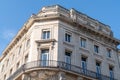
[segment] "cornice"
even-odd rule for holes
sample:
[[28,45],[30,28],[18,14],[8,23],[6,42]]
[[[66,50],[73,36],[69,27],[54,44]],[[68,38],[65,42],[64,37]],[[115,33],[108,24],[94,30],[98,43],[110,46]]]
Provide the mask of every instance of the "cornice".
[[[69,11],[66,9],[62,7],[57,5],[58,6],[49,7],[49,8],[48,10],[45,6],[44,9],[43,8],[41,12],[36,15],[32,15],[28,20],[23,26],[17,34],[13,39],[11,42],[6,48],[3,52],[2,56],[0,58],[0,62],[9,52],[17,43],[22,37],[25,33],[26,34],[30,27],[36,22],[47,21],[56,20],[60,20],[69,24],[71,24],[71,25],[80,27],[81,26],[92,31],[97,34],[102,35],[102,36],[107,38],[113,41],[116,45],[120,44],[120,40],[116,39],[110,35],[106,34],[100,30],[96,30],[95,28],[91,27],[89,26],[91,26],[90,23],[91,25],[90,20],[93,23],[98,25],[98,23],[103,26],[105,28],[109,29],[109,27],[105,27],[107,25],[102,24],[99,22],[85,15],[84,15],[77,11],[73,9],[72,9]],[[45,14],[50,11],[54,11],[53,12],[52,14]],[[82,21],[84,22],[80,21],[80,18],[80,17],[83,18],[82,20],[81,18]],[[84,20],[83,20],[83,19],[86,19]],[[87,24],[86,22],[87,20]],[[79,16],[79,19],[78,18]]]

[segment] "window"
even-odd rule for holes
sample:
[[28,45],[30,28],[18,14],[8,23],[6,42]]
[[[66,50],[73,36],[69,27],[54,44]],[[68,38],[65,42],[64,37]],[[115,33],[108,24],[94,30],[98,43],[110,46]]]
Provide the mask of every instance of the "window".
[[4,69],[4,65],[3,64],[1,71],[2,73]]
[[84,48],[86,48],[86,39],[82,38],[81,38],[80,42],[80,46]]
[[50,31],[43,31],[42,34],[42,39],[50,39]]
[[99,46],[95,45],[94,46],[94,51],[95,53],[99,53]]
[[114,80],[114,74],[113,67],[109,66],[109,68],[110,80]]
[[12,73],[12,68],[10,71],[10,76]]
[[64,66],[68,69],[70,69],[71,61],[71,53],[73,52],[69,51],[65,51],[65,60],[66,66]]
[[65,41],[70,42],[71,42],[71,35],[67,33],[65,33]]
[[18,52],[19,55],[21,52],[22,45],[21,47],[20,45]]
[[4,80],[6,80],[6,75],[4,75]]
[[28,39],[26,43],[26,49],[30,44],[30,39]]
[[101,70],[100,63],[98,62],[96,62],[96,76],[99,77],[101,76]]
[[23,62],[27,63],[28,59],[28,55],[25,56],[25,61]]
[[9,63],[9,59],[8,59],[6,64],[6,68],[7,67]]
[[20,65],[19,61],[16,66],[16,69],[18,69]]
[[109,49],[107,49],[107,55],[110,59],[112,57],[111,54],[111,50]]
[[81,62],[82,72],[85,74],[87,71],[87,60],[86,62],[87,58],[83,57],[81,58]]
[[12,60],[14,60],[15,55],[13,53]]
[[43,49],[45,50],[41,50],[41,65],[43,66],[47,66],[48,65],[49,55],[49,49]]

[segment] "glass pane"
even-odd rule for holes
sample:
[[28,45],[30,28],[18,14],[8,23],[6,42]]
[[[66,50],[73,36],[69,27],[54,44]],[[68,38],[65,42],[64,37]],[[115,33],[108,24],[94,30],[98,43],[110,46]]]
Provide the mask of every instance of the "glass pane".
[[42,50],[41,53],[42,51],[41,56],[41,65],[43,66],[47,66],[48,65],[49,55],[49,50]]
[[42,38],[43,36],[43,39],[46,39],[46,31],[44,31],[43,34]]
[[111,80],[113,80],[114,76],[113,68],[111,67],[109,67],[110,79]]
[[71,53],[67,52],[65,52],[65,60],[66,66],[64,66],[68,69],[70,69],[71,63]]
[[99,53],[99,47],[95,45],[94,46],[94,51],[97,53]]
[[111,58],[111,50],[108,49],[107,52],[109,58]]
[[68,42],[70,42],[71,38],[70,34],[69,36],[68,34]]
[[82,38],[81,39],[81,47],[84,47],[85,49],[86,45],[86,40]]
[[71,35],[70,35],[66,33],[65,36],[65,41],[70,42],[71,42]]
[[82,72],[85,74],[87,71],[87,65],[86,60],[83,60],[82,58],[82,65],[81,63],[82,67]]
[[47,39],[51,38],[50,37],[50,31],[47,31]]
[[101,71],[100,66],[96,66],[96,72],[97,70],[96,74],[97,72],[97,77],[100,77],[101,73]]

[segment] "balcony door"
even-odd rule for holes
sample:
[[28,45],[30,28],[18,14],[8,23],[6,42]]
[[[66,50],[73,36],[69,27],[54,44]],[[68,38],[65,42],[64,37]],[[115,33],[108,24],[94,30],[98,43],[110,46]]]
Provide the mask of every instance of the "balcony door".
[[65,51],[65,61],[66,67],[65,65],[66,69],[70,69],[71,65],[71,52],[67,51]]
[[100,63],[98,62],[96,62],[96,75],[99,79],[101,76],[101,70]]
[[82,57],[81,65],[82,67],[82,71],[85,75],[87,71],[87,60],[86,62],[87,58]]
[[45,50],[41,50],[41,66],[48,66],[49,58],[49,49],[43,49]]
[[109,68],[110,80],[114,80],[114,74],[113,67],[109,67]]

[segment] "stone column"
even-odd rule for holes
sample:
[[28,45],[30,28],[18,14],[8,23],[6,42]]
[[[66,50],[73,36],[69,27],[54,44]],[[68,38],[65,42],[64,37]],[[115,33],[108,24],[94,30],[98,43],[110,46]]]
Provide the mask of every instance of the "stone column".
[[59,72],[58,75],[58,80],[66,80],[65,77],[65,73],[63,72]]
[[77,80],[83,80],[83,78],[82,77],[78,77]]

